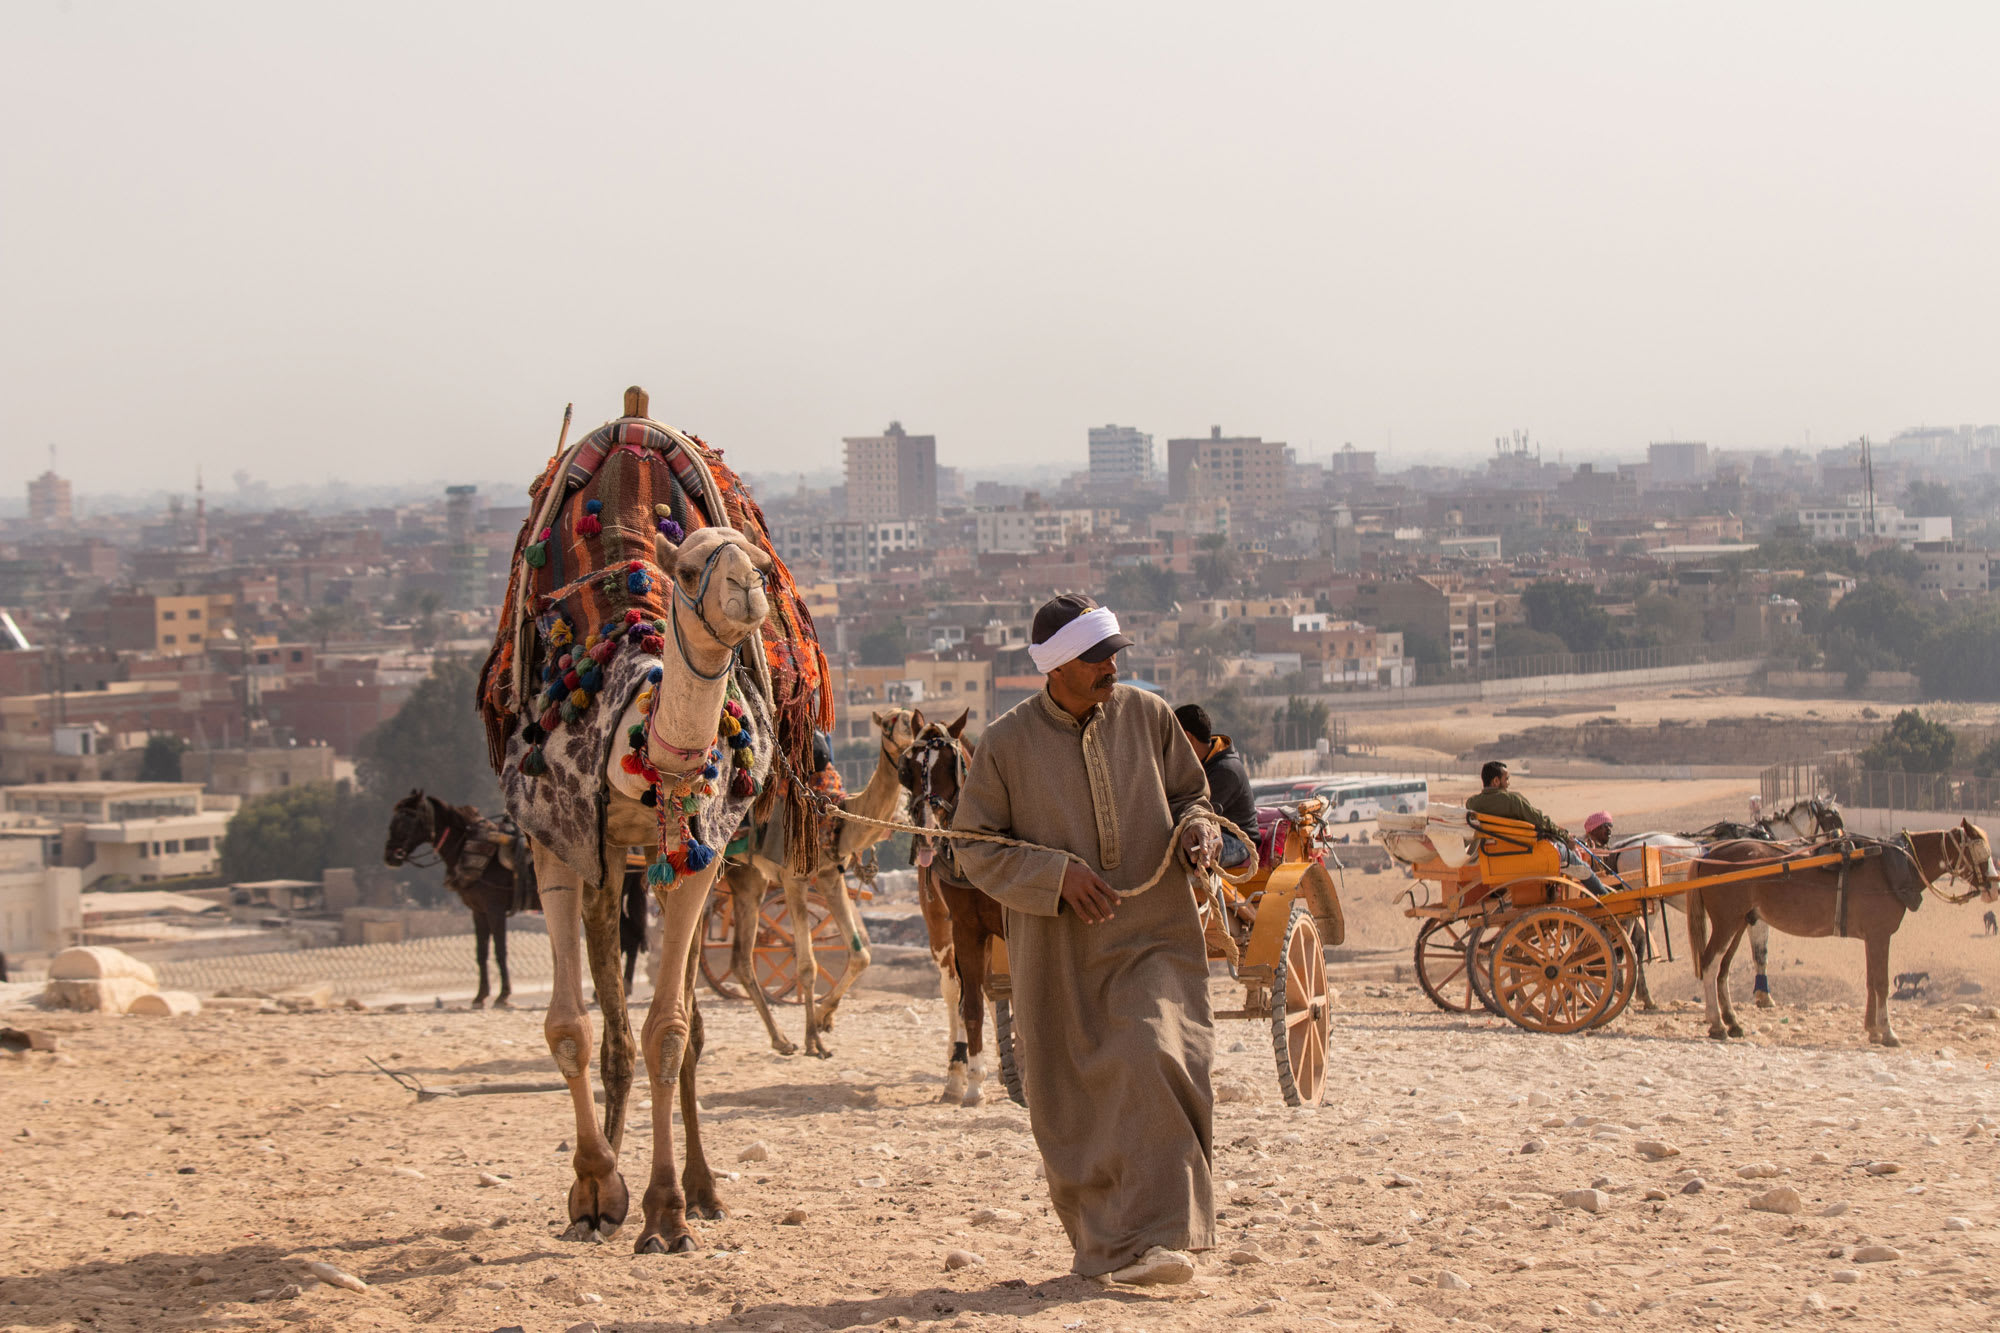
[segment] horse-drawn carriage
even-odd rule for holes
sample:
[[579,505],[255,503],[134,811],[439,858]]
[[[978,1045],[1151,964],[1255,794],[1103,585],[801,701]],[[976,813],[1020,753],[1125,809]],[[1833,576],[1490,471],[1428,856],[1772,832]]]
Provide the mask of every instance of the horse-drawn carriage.
[[[1382,840],[1408,873],[1434,889],[1422,902],[1413,898],[1405,914],[1423,921],[1415,946],[1416,979],[1427,996],[1442,1009],[1464,1012],[1486,1009],[1529,1031],[1567,1033],[1600,1027],[1620,1016],[1632,998],[1640,974],[1634,927],[1667,898],[1774,881],[1812,881],[1819,872],[1836,872],[1843,903],[1850,871],[1870,860],[1904,855],[1898,844],[1843,836],[1829,841],[1770,845],[1767,853],[1736,868],[1716,870],[1716,860],[1671,866],[1658,846],[1640,847],[1637,868],[1620,874],[1607,870],[1610,892],[1595,896],[1566,872],[1558,847],[1523,821],[1467,813],[1460,824],[1440,805],[1424,816],[1382,817]],[[1909,857],[1928,885],[1930,853],[1912,847]]]

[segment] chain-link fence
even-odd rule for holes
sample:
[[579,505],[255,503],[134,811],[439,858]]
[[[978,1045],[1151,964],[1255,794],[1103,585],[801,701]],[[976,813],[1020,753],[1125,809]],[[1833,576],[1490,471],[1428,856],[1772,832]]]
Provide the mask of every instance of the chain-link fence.
[[1812,796],[1829,795],[1838,803],[1851,808],[1921,811],[1970,815],[2000,813],[2000,780],[1959,773],[1916,773],[1862,769],[1850,756],[1832,755],[1815,761],[1778,764],[1764,770],[1760,790],[1767,810]]

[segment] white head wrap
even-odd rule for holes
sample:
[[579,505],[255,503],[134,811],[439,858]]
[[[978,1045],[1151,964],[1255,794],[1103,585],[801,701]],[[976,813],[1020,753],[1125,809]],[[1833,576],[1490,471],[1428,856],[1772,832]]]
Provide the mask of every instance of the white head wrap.
[[1038,670],[1047,673],[1075,659],[1103,640],[1120,632],[1118,621],[1110,609],[1099,607],[1085,612],[1066,624],[1046,641],[1028,646],[1030,655]]

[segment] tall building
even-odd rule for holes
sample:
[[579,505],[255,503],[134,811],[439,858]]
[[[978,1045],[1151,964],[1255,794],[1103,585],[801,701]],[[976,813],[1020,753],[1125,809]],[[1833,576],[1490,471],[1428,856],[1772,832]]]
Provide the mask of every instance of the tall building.
[[1657,442],[1648,445],[1648,459],[1651,483],[1655,485],[1685,485],[1707,480],[1713,473],[1713,465],[1707,444],[1703,442]]
[[[1252,512],[1277,508],[1286,492],[1290,465],[1290,449],[1280,441],[1266,441],[1258,437],[1224,437],[1221,426],[1212,426],[1210,436],[1168,440],[1169,499],[1177,501],[1205,498],[1228,499],[1234,512]],[[1200,495],[1193,494],[1191,483],[1198,474]]]
[[481,507],[476,485],[455,485],[446,488],[448,606],[455,610],[471,610],[481,603],[485,550],[475,543],[478,511]]
[[1154,475],[1154,451],[1152,436],[1133,427],[1108,425],[1089,428],[1089,479],[1092,487],[1108,490],[1125,490],[1150,482]]
[[906,434],[899,422],[892,421],[882,435],[873,437],[844,437],[847,518],[852,521],[929,520],[936,516],[938,485],[935,436]]
[[28,520],[31,526],[42,528],[68,527],[73,517],[72,483],[49,469],[39,477],[27,481]]

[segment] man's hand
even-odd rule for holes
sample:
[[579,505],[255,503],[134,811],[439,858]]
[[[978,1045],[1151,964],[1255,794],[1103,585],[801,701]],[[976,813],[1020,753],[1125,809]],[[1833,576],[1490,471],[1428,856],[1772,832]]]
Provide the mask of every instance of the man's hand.
[[1215,827],[1206,823],[1193,823],[1184,830],[1182,842],[1183,853],[1189,863],[1197,867],[1213,865],[1219,856],[1221,849],[1221,837]]
[[1061,887],[1061,897],[1085,924],[1097,924],[1110,920],[1114,914],[1117,897],[1115,891],[1087,866],[1079,861],[1071,860],[1066,868]]

